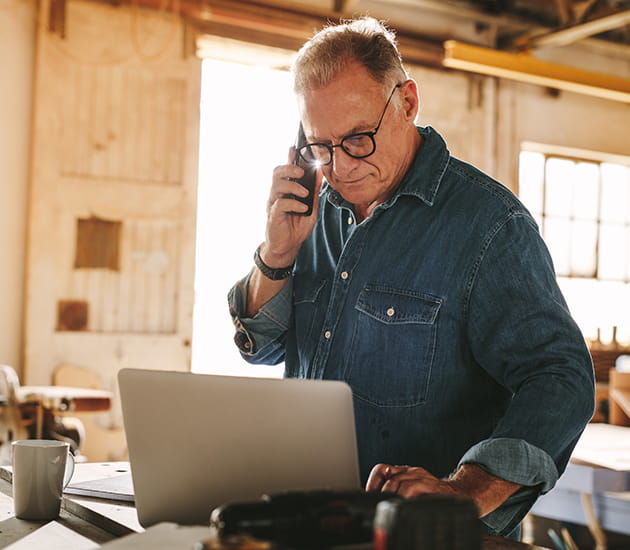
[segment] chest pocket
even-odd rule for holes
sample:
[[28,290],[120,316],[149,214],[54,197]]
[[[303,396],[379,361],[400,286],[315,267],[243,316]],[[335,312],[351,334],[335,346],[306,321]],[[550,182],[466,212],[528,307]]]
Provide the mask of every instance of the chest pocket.
[[345,370],[345,379],[351,386],[356,396],[371,403],[382,406],[411,406],[421,404],[426,400],[435,350],[438,316],[443,299],[421,292],[369,285],[365,287],[359,295],[355,307],[358,313]]

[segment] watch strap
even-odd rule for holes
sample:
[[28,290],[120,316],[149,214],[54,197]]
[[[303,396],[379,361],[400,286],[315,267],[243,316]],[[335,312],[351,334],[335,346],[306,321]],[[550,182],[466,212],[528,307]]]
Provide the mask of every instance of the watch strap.
[[264,276],[272,280],[276,281],[285,279],[291,276],[294,264],[286,267],[278,268],[274,268],[270,267],[264,263],[260,254],[262,243],[257,248],[254,254],[254,263]]

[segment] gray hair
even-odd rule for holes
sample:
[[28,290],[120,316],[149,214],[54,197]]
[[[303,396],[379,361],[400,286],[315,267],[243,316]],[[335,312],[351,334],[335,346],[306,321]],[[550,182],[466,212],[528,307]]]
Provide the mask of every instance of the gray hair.
[[363,65],[374,79],[383,85],[384,93],[389,93],[389,87],[407,80],[408,76],[397,48],[395,33],[382,23],[371,17],[364,17],[360,19],[344,21],[337,25],[331,25],[324,28],[312,37],[299,51],[292,67],[294,78],[294,90],[296,94],[303,94],[307,91],[324,87],[343,71],[350,62],[356,61]]

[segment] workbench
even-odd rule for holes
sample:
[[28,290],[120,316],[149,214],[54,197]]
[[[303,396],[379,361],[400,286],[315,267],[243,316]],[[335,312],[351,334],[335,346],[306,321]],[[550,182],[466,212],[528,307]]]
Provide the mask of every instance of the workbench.
[[[133,503],[71,495],[64,495],[60,517],[56,520],[44,522],[20,520],[14,517],[10,468],[0,468],[0,547],[9,550],[57,550],[190,550],[194,542],[210,538],[210,528],[203,526],[184,527],[169,523],[161,523],[146,530],[139,524]],[[129,464],[125,462],[89,463],[77,464],[71,484],[95,479],[110,478],[129,472]],[[483,538],[482,550],[546,550],[540,547],[488,535]],[[371,545],[342,546],[343,550],[371,550]]]
[[630,433],[630,428],[605,424],[594,423],[587,426],[572,455],[570,463],[552,491],[538,499],[530,512],[535,516],[586,526],[600,548],[606,548],[606,539],[605,530],[630,536]]

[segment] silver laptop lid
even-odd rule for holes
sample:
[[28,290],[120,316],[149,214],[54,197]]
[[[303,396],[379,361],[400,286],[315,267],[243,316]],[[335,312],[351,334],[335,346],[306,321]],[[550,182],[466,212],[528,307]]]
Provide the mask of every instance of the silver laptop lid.
[[360,485],[351,390],[346,383],[335,381],[250,378],[132,369],[122,369],[118,375],[123,415],[139,521],[145,527],[164,520],[184,524],[208,524],[211,509],[228,502],[258,499],[264,494],[288,490],[329,489],[357,489]]

